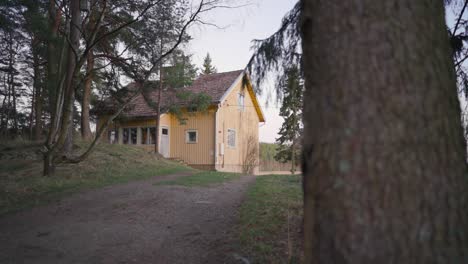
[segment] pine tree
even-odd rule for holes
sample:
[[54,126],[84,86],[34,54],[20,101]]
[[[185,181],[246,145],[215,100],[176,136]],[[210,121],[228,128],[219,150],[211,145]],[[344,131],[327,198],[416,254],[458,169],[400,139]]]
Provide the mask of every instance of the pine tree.
[[204,57],[204,62],[202,68],[202,74],[212,74],[217,72],[217,70],[212,64],[212,60],[209,53],[208,52],[205,58]]
[[293,175],[299,162],[300,144],[299,139],[301,134],[302,126],[301,120],[302,118],[302,96],[304,87],[300,72],[297,66],[293,66],[286,70],[284,81],[279,83],[279,87],[282,91],[283,96],[282,105],[280,109],[280,116],[284,118],[284,122],[278,134],[280,135],[276,143],[279,145],[277,154],[275,156],[276,160],[284,163],[291,162],[291,172]]
[[191,85],[196,76],[197,71],[196,66],[192,63],[190,55],[186,55],[182,50],[177,50],[172,54],[170,55],[167,63],[164,68],[163,78],[166,85],[172,88],[178,88],[185,87]]

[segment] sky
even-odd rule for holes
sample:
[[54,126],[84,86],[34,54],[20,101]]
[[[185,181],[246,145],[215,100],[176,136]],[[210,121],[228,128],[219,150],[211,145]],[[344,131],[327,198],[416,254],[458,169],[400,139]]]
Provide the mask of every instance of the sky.
[[[263,39],[269,36],[279,28],[283,17],[293,7],[297,0],[250,0],[247,6],[234,9],[217,9],[204,16],[204,20],[210,23],[217,25],[217,27],[204,25],[194,26],[189,32],[193,38],[187,48],[192,55],[193,63],[200,67],[206,54],[209,52],[215,67],[221,72],[243,69],[248,62],[253,52],[250,48],[254,39]],[[274,101],[270,101],[267,108],[267,95],[274,89],[273,82],[269,81],[267,85],[261,86],[262,94],[259,98],[266,117],[266,123],[260,126],[260,142],[274,142],[283,120],[279,115],[279,109],[280,105],[276,105]]]

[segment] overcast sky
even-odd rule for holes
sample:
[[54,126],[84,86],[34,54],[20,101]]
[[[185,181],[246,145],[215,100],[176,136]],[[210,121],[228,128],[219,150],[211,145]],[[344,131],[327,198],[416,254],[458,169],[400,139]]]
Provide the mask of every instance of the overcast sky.
[[[252,39],[262,39],[267,37],[276,31],[279,27],[283,16],[293,7],[297,0],[250,0],[251,5],[237,9],[222,9],[216,10],[209,14],[205,19],[210,22],[225,28],[221,29],[208,26],[198,26],[191,29],[190,33],[194,39],[191,42],[188,49],[193,56],[193,61],[199,68],[208,51],[212,58],[214,66],[221,72],[236,70],[245,68],[252,54],[250,47]],[[280,127],[282,123],[282,119],[279,115],[279,107],[272,102],[267,109],[266,104],[266,90],[263,94],[260,99],[266,118],[266,124],[260,127],[260,142],[274,142]],[[273,89],[272,85],[266,85],[261,89]]]

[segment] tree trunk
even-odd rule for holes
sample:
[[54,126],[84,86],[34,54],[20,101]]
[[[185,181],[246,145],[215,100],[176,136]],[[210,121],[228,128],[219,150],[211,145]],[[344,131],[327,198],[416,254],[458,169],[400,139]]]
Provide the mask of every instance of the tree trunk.
[[[95,58],[92,49],[88,54],[87,59],[86,76],[84,84],[83,96],[82,100],[81,125],[81,135],[84,140],[92,140],[92,133],[90,127],[90,105],[92,89],[92,84],[94,77],[94,73]],[[91,3],[92,8],[90,18],[87,27],[87,32],[94,32],[96,24],[97,11],[98,7],[96,1]]]
[[294,139],[291,146],[291,174],[293,175],[295,174],[296,166],[296,145],[295,147],[296,142]]
[[[163,61],[161,60],[159,67],[159,78],[160,76],[158,95],[158,99],[156,103],[156,117],[155,138],[155,153],[158,154],[159,152],[160,144],[159,139],[160,119],[161,104],[163,85]],[[163,43],[162,39],[160,45],[161,43],[160,49],[162,55],[163,52]]]
[[87,74],[84,84],[83,96],[82,100],[81,125],[81,135],[83,139],[88,140],[92,140],[92,133],[90,127],[90,112],[89,114],[92,86],[93,77],[94,63],[94,56],[92,51],[88,53],[87,62],[86,74]]
[[31,105],[29,119],[29,140],[32,140],[33,138],[33,133],[34,121],[34,117],[35,99],[35,93],[36,89],[33,84],[33,89],[31,97]]
[[[75,78],[77,63],[77,58],[74,50],[78,51],[79,46],[81,21],[79,5],[79,0],[70,0],[70,7],[71,18],[70,23],[70,41],[67,53],[66,79],[65,84],[65,98],[63,108],[63,115],[58,145],[64,144],[61,150],[65,156],[71,155],[73,148],[74,125],[73,122],[75,95]],[[66,139],[63,141],[63,136]]]
[[61,9],[56,6],[56,0],[49,0],[49,25],[50,29],[49,34],[49,38],[47,44],[47,88],[48,88],[51,100],[50,104],[51,106],[50,112],[52,113],[51,119],[53,119],[54,112],[54,107],[57,95],[57,88],[59,81],[59,75],[61,74],[58,69],[59,69],[59,62],[57,54],[59,53],[57,45],[58,41],[58,37],[57,35],[60,24],[62,18]]
[[[70,42],[67,51],[67,60],[65,72],[65,82],[62,89],[62,85],[57,82],[56,97],[54,110],[52,119],[51,120],[51,127],[46,144],[47,152],[44,156],[44,176],[47,176],[54,172],[55,160],[56,151],[61,151],[65,155],[71,155],[73,134],[73,113],[74,109],[73,105],[75,100],[75,75],[77,71],[76,67],[77,59],[75,55],[74,50],[78,51],[80,35],[81,16],[79,6],[79,0],[70,0],[70,11],[71,17],[69,30],[70,34],[69,36]],[[55,143],[56,132],[58,132],[58,138]],[[57,68],[59,68],[61,62],[59,62]],[[62,105],[62,99],[63,101],[63,108]]]
[[32,113],[34,113],[34,117],[35,121],[33,140],[40,140],[42,133],[42,118],[43,106],[42,87],[40,83],[40,69],[39,64],[40,64],[38,52],[37,48],[34,48],[38,44],[38,39],[34,37],[33,43],[33,62],[34,72],[33,83],[34,89],[33,98],[34,98],[33,102]]
[[17,104],[17,97],[15,85],[15,71],[14,73],[15,57],[16,57],[15,52],[13,45],[14,41],[13,37],[13,33],[9,33],[9,70],[10,77],[9,81],[10,91],[10,95],[12,99],[12,103],[11,103],[10,107],[13,107],[9,110],[13,112],[12,117],[13,115],[13,127],[14,133],[18,133],[18,125]]
[[304,231],[305,263],[335,264],[348,263],[468,263],[468,182],[466,162],[466,145],[463,137],[454,69],[445,22],[443,1],[403,0],[376,1],[372,0],[345,1],[337,0],[320,1],[304,0],[302,26],[306,92],[304,100],[304,158],[303,163],[304,185]]

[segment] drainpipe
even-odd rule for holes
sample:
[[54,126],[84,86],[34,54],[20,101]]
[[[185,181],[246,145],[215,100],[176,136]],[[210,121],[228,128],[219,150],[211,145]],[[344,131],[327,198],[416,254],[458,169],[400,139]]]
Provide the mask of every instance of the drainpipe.
[[219,103],[215,112],[215,125],[214,127],[215,131],[214,137],[215,135],[215,141],[214,158],[214,163],[215,169],[217,172],[218,154],[218,110],[220,109],[220,105]]

